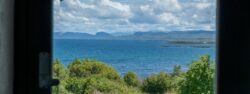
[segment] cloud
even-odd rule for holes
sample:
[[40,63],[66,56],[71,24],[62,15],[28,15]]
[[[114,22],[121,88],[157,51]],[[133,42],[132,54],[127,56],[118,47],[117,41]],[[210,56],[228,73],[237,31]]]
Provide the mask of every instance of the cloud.
[[138,8],[140,9],[136,9],[137,7],[134,8],[134,18],[130,19],[131,22],[140,23],[157,24],[161,23],[170,24],[177,24],[178,22],[178,18],[173,14],[181,10],[182,7],[181,6],[177,0],[154,0],[156,1],[151,1],[151,3],[144,5],[140,5]]
[[[128,23],[128,18],[132,17],[132,14],[128,5],[122,4],[118,2],[113,2],[110,0],[97,0],[90,2],[82,2],[79,0],[63,0],[65,1],[61,2],[58,0],[54,0],[54,20],[55,26],[54,30],[57,31],[62,31],[69,32],[72,30],[73,32],[80,31],[84,32],[85,31],[95,31],[95,29],[90,29],[93,28],[100,28],[100,31],[103,27],[105,27],[100,25],[103,24],[107,24],[115,22],[115,23],[120,24],[124,24]],[[92,25],[96,26],[96,27],[94,27]],[[75,28],[75,30],[73,29],[71,28]],[[59,28],[64,28],[62,29]]]
[[209,7],[210,6],[212,5],[209,3],[198,3],[196,4],[195,4],[198,9],[204,9]]
[[171,13],[163,13],[159,15],[157,15],[157,17],[159,21],[160,22],[170,24],[175,24],[179,25],[179,23],[180,23],[178,18],[174,15]]
[[215,28],[215,9],[216,7],[215,0],[130,0],[132,1],[124,0],[64,0],[61,3],[60,0],[54,0],[54,31],[63,32],[82,32],[93,33],[101,31],[108,32],[123,32],[146,31],[165,31],[188,30],[197,30],[195,29],[214,30]]
[[156,12],[160,12],[159,13],[168,11],[169,13],[169,11],[174,12],[180,10],[182,7],[178,1],[176,0],[155,0],[154,3],[154,5],[153,6]]
[[132,13],[130,11],[130,7],[127,5],[116,2],[113,2],[109,0],[96,0],[92,2],[86,3],[79,0],[63,0],[65,1],[61,2],[61,7],[62,11],[66,12],[70,12],[74,14],[76,16],[84,16],[90,18],[102,19],[119,18],[127,18],[131,17]]

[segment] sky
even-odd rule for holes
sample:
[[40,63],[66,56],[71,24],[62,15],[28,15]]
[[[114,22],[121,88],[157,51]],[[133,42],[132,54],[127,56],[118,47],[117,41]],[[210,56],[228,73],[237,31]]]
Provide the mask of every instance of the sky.
[[181,31],[202,30],[215,31],[216,15],[216,0],[61,0],[54,0],[53,18],[54,28],[54,32],[81,32],[93,34],[97,32],[118,33],[146,32],[149,31],[153,32],[160,31],[164,32],[173,31]]

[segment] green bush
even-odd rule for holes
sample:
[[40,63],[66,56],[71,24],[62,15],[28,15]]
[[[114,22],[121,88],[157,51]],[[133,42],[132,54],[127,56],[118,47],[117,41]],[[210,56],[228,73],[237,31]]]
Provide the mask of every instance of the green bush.
[[137,89],[130,88],[124,84],[117,81],[115,81],[105,78],[106,77],[90,76],[92,77],[84,78],[71,78],[67,81],[66,88],[69,91],[73,92],[75,94],[95,94],[97,92],[101,92],[101,94],[141,94],[140,91],[136,90]]
[[124,78],[125,83],[129,86],[138,87],[140,84],[140,82],[136,74],[136,73],[130,71],[124,76],[123,80]]
[[52,89],[52,94],[75,94],[73,93],[72,93],[65,88],[66,85],[65,80],[60,80],[60,84],[57,86],[53,86]]
[[108,94],[140,94],[140,91],[137,89],[130,87],[129,87],[121,80],[119,75],[117,71],[113,68],[110,66],[103,63],[99,61],[87,59],[82,61],[78,59],[75,60],[75,61],[70,64],[68,68],[70,77],[66,82],[66,84],[65,86],[67,90],[73,93],[78,94],[93,94],[97,93]]
[[180,76],[183,72],[181,70],[181,66],[179,65],[175,65],[173,69],[173,70],[172,76],[176,77],[174,76]]
[[82,78],[92,76],[94,75],[102,77],[107,77],[109,79],[119,80],[120,78],[119,74],[118,73],[115,69],[110,66],[99,61],[87,59],[82,61],[78,59],[75,60],[69,65],[68,70],[69,68],[69,73],[70,77],[84,77]]
[[142,94],[142,92],[152,94],[162,94],[166,93],[175,94],[214,94],[213,87],[213,81],[215,69],[213,64],[210,60],[210,57],[207,55],[203,55],[205,56],[200,57],[200,60],[195,61],[189,66],[189,70],[186,72],[181,71],[181,65],[176,65],[173,69],[173,73],[169,74],[162,72],[158,74],[152,75],[148,77],[143,80],[142,85],[135,72],[128,72],[121,80],[120,76],[116,70],[110,66],[99,61],[89,59],[83,60],[75,59],[66,69],[60,62],[57,58],[53,64],[53,78],[61,80],[59,86],[53,87],[52,93],[55,94]]
[[142,90],[145,92],[152,94],[163,94],[167,92],[170,87],[170,79],[169,81],[170,76],[166,73],[162,72],[160,74],[154,75],[151,76],[145,79],[143,83]]
[[65,82],[67,78],[68,80],[68,72],[64,65],[61,63],[59,59],[56,59],[53,64],[52,72],[53,78],[53,79],[57,79],[61,82],[60,83],[58,86],[54,86],[52,90],[52,94],[72,94],[70,93],[66,90],[64,86],[65,86]]
[[179,82],[183,80],[184,78],[184,74],[185,74],[182,70],[180,65],[175,65],[173,69],[173,72],[171,73],[170,82],[170,86],[168,90],[168,92],[178,92],[179,84]]
[[58,59],[57,58],[53,64],[53,67],[52,72],[53,70],[52,74],[54,79],[59,79],[60,80],[65,79],[67,75],[67,71],[64,65],[60,63],[60,60]]
[[213,84],[214,74],[214,69],[211,65],[211,63],[209,55],[205,55],[199,58],[201,59],[197,61],[194,61],[189,67],[189,69],[185,75],[185,79],[184,80],[180,82],[180,90],[179,88],[180,94],[214,94]]

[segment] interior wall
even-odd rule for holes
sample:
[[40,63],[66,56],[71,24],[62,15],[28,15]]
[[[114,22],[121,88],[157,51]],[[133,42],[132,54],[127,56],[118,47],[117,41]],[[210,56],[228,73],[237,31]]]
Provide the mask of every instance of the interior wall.
[[12,79],[13,75],[12,65],[13,67],[13,3],[14,5],[13,1],[15,0],[0,0],[0,94],[12,94],[12,89],[13,89],[12,85],[13,81]]

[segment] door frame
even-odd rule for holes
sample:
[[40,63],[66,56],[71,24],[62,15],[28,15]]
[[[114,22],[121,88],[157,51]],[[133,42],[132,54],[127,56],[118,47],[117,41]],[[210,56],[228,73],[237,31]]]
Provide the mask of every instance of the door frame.
[[[15,0],[14,27],[14,46],[15,44],[14,51],[14,94],[50,94],[52,88],[48,87],[43,87],[42,89],[39,85],[39,78],[40,74],[39,67],[39,61],[41,62],[40,54],[42,53],[46,53],[49,57],[48,63],[50,63],[49,67],[51,67],[52,55],[52,16],[52,6],[53,0]],[[51,68],[48,68],[48,71],[50,71],[50,74],[46,74],[51,77]]]

